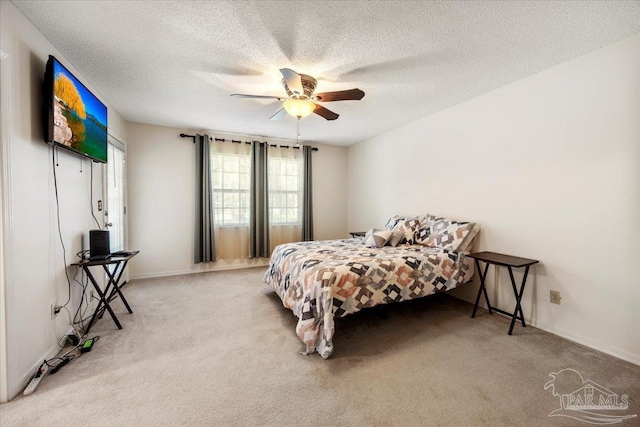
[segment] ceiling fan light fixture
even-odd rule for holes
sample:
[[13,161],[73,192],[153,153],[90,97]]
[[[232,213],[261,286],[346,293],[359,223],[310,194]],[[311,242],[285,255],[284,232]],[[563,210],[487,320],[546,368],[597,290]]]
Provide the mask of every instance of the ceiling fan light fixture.
[[312,113],[316,107],[314,103],[308,100],[302,99],[291,99],[284,102],[283,105],[284,109],[291,115],[300,118],[306,117]]

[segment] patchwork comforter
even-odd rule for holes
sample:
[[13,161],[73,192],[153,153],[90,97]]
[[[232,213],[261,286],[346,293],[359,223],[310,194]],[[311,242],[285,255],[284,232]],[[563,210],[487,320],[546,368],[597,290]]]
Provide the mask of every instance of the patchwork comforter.
[[396,247],[387,246],[379,248],[365,246],[359,238],[352,239],[290,243],[277,246],[272,254],[269,267],[263,280],[274,289],[281,299],[285,307],[291,309],[299,319],[296,329],[297,334],[306,346],[305,355],[317,351],[325,360],[333,352],[334,317],[342,317],[368,307],[414,299],[438,292],[450,290],[470,279],[474,273],[472,259],[465,256],[465,252],[417,245],[400,245]]

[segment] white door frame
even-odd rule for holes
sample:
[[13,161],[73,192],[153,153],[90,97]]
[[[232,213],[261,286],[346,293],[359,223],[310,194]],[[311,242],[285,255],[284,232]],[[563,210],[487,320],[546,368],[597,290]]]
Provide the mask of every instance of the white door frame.
[[10,80],[10,66],[9,55],[0,50],[0,186],[2,193],[0,200],[0,403],[6,402],[17,393],[15,379],[16,371],[14,314],[12,262],[12,245],[13,241],[11,208],[12,204],[10,161],[10,129],[11,125],[10,94],[11,89]]

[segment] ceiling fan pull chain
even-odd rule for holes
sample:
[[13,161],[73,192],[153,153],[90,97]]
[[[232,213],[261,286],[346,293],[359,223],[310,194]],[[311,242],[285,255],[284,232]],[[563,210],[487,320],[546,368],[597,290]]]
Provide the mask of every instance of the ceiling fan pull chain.
[[299,146],[300,128],[300,117],[298,117],[297,120],[297,131],[296,146],[300,147]]

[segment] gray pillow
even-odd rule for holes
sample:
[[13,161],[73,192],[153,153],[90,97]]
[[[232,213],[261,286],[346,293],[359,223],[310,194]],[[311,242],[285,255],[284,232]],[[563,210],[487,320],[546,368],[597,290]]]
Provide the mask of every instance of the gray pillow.
[[403,241],[405,237],[405,233],[404,230],[402,230],[395,228],[397,229],[392,230],[392,234],[387,243],[390,246],[395,247]]
[[392,235],[392,230],[381,230],[371,229],[365,234],[364,244],[368,246],[381,248],[388,242]]

